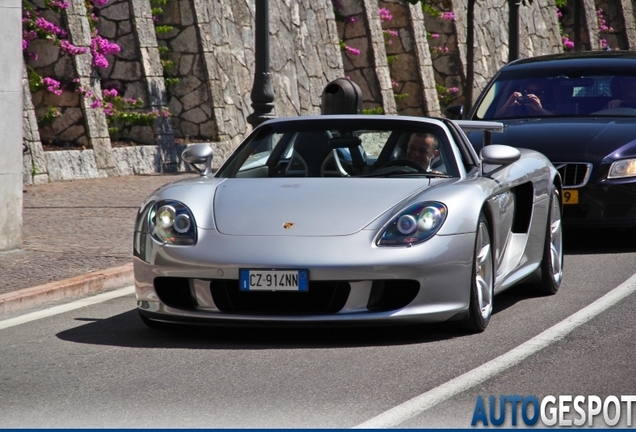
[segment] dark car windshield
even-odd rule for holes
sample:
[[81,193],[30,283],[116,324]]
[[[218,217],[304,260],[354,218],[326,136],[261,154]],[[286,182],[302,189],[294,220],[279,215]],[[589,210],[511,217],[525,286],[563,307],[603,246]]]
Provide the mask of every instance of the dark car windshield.
[[449,177],[460,175],[447,130],[437,123],[407,121],[334,119],[325,120],[294,120],[272,123],[256,129],[237,149],[222,167],[217,176],[228,178],[305,177]]
[[511,118],[544,117],[628,116],[636,116],[636,72],[628,73],[617,73],[607,69],[596,71],[552,71],[548,72],[533,70],[502,73],[488,89],[475,112],[475,119],[489,120]]

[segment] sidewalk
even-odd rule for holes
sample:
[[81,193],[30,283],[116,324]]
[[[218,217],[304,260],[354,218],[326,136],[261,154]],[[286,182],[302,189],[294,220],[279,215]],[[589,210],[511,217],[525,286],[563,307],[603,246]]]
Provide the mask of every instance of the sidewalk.
[[30,307],[48,301],[104,289],[122,287],[133,283],[132,270],[132,248],[134,221],[139,206],[150,193],[166,183],[195,176],[191,173],[142,175],[70,181],[24,186],[22,248],[16,251],[0,252],[0,313]]

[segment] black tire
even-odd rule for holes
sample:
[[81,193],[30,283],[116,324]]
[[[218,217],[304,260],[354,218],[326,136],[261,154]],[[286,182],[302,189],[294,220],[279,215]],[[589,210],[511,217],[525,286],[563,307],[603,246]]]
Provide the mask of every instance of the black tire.
[[558,190],[555,187],[552,193],[547,221],[547,225],[541,267],[541,282],[537,284],[537,289],[542,293],[548,295],[552,295],[556,293],[560,287],[562,281],[563,271],[563,239],[561,209],[561,198]]
[[476,235],[470,293],[469,315],[463,324],[465,329],[471,333],[478,333],[483,332],[488,325],[492,316],[494,292],[494,268],[493,249],[490,238],[490,233],[488,221],[484,215],[480,214]]

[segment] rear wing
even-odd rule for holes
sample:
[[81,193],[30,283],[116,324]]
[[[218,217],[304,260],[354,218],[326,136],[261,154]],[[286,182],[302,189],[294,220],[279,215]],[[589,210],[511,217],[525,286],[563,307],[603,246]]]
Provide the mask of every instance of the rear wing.
[[491,136],[493,132],[498,133],[502,133],[504,130],[504,124],[500,122],[488,121],[455,120],[454,120],[455,123],[466,133],[474,131],[483,131],[483,145],[486,146],[491,144]]

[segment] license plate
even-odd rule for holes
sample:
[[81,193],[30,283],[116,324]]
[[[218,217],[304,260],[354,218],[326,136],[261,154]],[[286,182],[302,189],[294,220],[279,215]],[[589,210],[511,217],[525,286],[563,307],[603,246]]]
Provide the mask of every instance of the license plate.
[[578,190],[573,189],[563,190],[563,204],[577,204],[579,203],[579,199]]
[[259,290],[272,291],[308,291],[308,270],[264,270],[240,269],[240,277],[239,286],[241,291],[255,291]]

